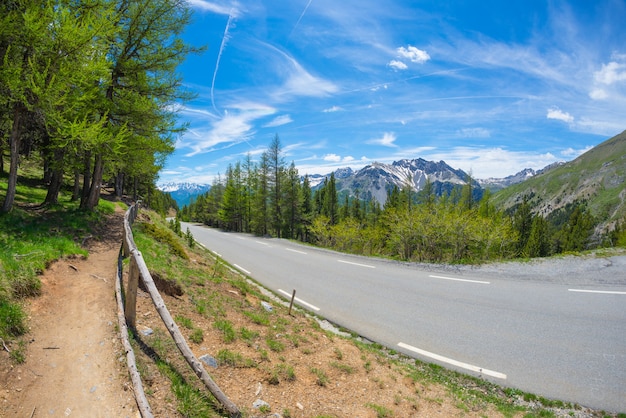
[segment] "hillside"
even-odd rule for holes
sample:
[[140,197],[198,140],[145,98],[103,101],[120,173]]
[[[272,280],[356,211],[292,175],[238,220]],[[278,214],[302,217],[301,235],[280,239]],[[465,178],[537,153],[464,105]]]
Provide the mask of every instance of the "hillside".
[[512,185],[494,194],[492,201],[500,208],[509,209],[520,203],[526,196],[534,212],[545,216],[576,201],[586,201],[589,209],[599,222],[598,232],[612,228],[617,221],[623,220],[626,215],[626,206],[624,202],[626,198],[626,130],[620,134],[607,140],[583,154],[574,160],[537,174],[521,183]]

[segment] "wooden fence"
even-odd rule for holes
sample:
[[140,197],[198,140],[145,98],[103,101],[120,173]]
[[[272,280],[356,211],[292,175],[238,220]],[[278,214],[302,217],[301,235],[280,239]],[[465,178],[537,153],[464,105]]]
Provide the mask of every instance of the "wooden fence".
[[[118,260],[118,270],[116,284],[116,291],[118,303],[118,318],[122,340],[127,356],[127,361],[130,375],[133,384],[138,407],[143,418],[154,417],[146,398],[137,368],[133,350],[128,339],[128,328],[135,330],[137,288],[140,276],[149,294],[155,307],[165,325],[181,353],[195,373],[231,417],[240,417],[241,413],[235,404],[229,400],[208,374],[200,362],[192,352],[168,310],[156,287],[142,256],[135,245],[131,227],[138,213],[139,203],[131,206],[124,216],[124,237]],[[122,261],[124,257],[130,257],[127,287],[125,293],[123,289],[123,265]]]

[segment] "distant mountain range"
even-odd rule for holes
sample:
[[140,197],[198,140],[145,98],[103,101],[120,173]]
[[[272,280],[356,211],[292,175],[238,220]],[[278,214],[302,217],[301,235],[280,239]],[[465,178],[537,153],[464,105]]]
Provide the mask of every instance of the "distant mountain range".
[[[433,186],[435,194],[439,196],[449,193],[455,188],[465,185],[469,176],[466,172],[453,168],[443,161],[436,162],[419,159],[405,159],[388,164],[375,162],[356,171],[349,168],[342,168],[335,171],[336,187],[338,192],[354,196],[358,193],[361,199],[375,199],[383,205],[387,198],[387,191],[395,186],[401,189],[408,187],[417,192],[422,190],[428,178]],[[510,176],[504,178],[472,179],[475,198],[481,198],[484,189],[496,191],[524,181],[553,168],[563,163],[556,163],[538,171],[528,168]],[[327,175],[313,175],[308,177],[313,189],[320,187]]]
[[163,192],[169,193],[176,202],[180,208],[190,203],[193,198],[210,190],[210,185],[185,182],[183,183],[170,182],[168,183],[162,183],[157,185],[157,189]]
[[[431,181],[436,195],[448,194],[454,187],[462,187],[466,182],[468,174],[462,170],[456,170],[443,161],[436,162],[419,159],[405,159],[388,164],[375,162],[356,171],[348,167],[337,169],[334,173],[338,193],[354,197],[358,192],[360,199],[376,199],[383,206],[387,197],[387,190],[396,186],[400,189],[410,186],[412,191],[419,191],[423,189],[427,178]],[[495,191],[524,181],[561,163],[557,163],[540,170],[525,169],[513,175],[503,178],[473,179],[475,197],[480,198],[483,189],[489,189]],[[210,189],[210,185],[204,184],[170,182],[160,184],[156,187],[161,191],[170,193],[181,208],[189,203],[195,197],[206,192]],[[320,187],[329,175],[314,174],[309,176],[310,187],[314,190]]]

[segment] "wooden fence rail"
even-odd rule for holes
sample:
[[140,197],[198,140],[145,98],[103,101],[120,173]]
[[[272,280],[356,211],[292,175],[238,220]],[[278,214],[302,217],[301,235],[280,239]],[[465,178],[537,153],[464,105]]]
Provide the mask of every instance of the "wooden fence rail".
[[[118,270],[118,282],[122,288],[121,258],[130,256],[128,280],[123,306],[125,322],[122,330],[120,325],[121,334],[127,336],[126,323],[131,329],[135,329],[136,301],[138,283],[140,276],[157,311],[181,353],[197,376],[205,385],[226,411],[234,418],[241,417],[241,413],[235,404],[230,401],[208,374],[200,362],[192,352],[167,308],[155,285],[144,259],[134,243],[131,226],[138,214],[139,204],[133,204],[124,216],[124,234]],[[138,406],[143,417],[153,417],[146,399],[145,416],[141,403],[146,398],[139,378],[137,384],[131,374],[136,370],[134,355],[132,353],[132,366],[126,345],[129,369],[133,383]],[[118,310],[122,309],[121,298],[118,298]],[[137,389],[141,390],[141,394],[137,395]]]

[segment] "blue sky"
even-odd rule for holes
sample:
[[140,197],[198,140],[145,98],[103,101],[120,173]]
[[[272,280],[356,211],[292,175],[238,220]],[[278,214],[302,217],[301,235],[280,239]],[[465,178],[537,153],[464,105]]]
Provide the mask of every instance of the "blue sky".
[[256,161],[278,133],[288,165],[293,160],[301,174],[326,174],[340,167],[360,168],[375,161],[388,163],[405,158],[444,161],[479,178],[508,176],[524,168],[539,169],[555,161],[566,161],[626,129],[626,0],[537,1],[533,0],[426,1],[372,0],[275,0],[227,1],[188,0],[194,11],[193,21],[183,36],[193,46],[207,45],[205,54],[189,57],[180,68],[185,87],[198,95],[179,109],[181,121],[189,122],[189,130],[179,139],[159,181],[210,183],[230,165],[244,160],[248,153]]

